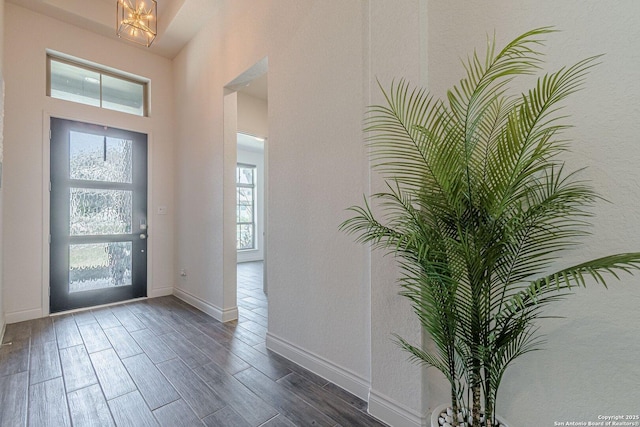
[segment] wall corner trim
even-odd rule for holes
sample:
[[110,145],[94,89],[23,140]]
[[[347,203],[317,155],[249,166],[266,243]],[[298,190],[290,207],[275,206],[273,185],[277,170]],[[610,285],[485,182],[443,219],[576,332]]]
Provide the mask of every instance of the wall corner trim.
[[224,309],[219,308],[186,291],[176,287],[173,290],[173,295],[187,303],[199,309],[220,322],[226,322],[238,319],[238,311],[237,306],[232,308]]
[[370,384],[368,380],[351,371],[328,360],[318,355],[308,351],[270,332],[267,332],[266,341],[267,350],[268,349],[328,380],[360,398],[366,401],[368,397]]
[[423,415],[412,409],[388,397],[383,394],[371,389],[369,396],[369,413],[373,416],[394,427],[417,427],[426,426],[430,424],[429,414]]

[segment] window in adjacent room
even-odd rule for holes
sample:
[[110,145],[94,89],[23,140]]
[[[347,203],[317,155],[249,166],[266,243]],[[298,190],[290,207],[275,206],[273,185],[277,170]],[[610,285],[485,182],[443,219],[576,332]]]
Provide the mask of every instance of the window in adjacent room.
[[47,60],[47,95],[53,98],[60,99],[141,116],[147,116],[148,82],[132,78],[113,72],[70,60],[48,55]]
[[256,248],[255,234],[256,228],[255,204],[256,198],[256,165],[237,164],[236,175],[237,199],[236,203],[237,211],[237,250],[247,250]]

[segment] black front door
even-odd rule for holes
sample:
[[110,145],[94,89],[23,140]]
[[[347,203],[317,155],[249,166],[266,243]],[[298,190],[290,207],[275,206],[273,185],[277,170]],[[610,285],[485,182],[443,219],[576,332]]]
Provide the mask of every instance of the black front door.
[[50,245],[50,313],[146,296],[147,283],[147,138],[144,134],[66,120],[51,118],[51,180],[50,213],[51,234]]

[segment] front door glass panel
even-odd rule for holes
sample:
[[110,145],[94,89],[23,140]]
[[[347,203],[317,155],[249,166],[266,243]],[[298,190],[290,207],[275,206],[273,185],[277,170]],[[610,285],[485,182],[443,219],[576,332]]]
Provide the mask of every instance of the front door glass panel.
[[70,192],[69,204],[70,212],[70,232],[71,236],[92,235],[107,235],[132,233],[133,191],[127,190],[116,190],[81,188],[71,187]]
[[70,131],[70,147],[69,151],[70,175],[71,179],[128,183],[132,182],[132,140],[112,138],[101,135]]
[[132,246],[131,242],[112,242],[110,243],[72,244],[69,249],[69,293],[122,286],[132,286]]

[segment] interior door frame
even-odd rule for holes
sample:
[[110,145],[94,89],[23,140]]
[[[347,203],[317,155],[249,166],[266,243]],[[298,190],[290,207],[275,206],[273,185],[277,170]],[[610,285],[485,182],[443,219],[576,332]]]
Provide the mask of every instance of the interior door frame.
[[[107,120],[97,116],[102,113],[106,116],[111,116],[110,112],[87,112],[86,105],[73,113],[53,111],[43,111],[42,120],[42,215],[42,252],[39,265],[42,269],[41,317],[46,317],[50,315],[50,296],[49,291],[50,273],[50,251],[49,242],[51,229],[50,218],[50,194],[49,190],[50,180],[50,126],[51,118],[56,118],[115,128],[147,134],[147,225],[150,232],[147,236],[147,296],[142,299],[154,296],[153,287],[153,236],[154,232],[153,209],[153,164],[151,160],[153,156],[153,134],[150,125],[141,125],[137,123],[142,118],[135,116],[128,117],[124,120],[113,119]],[[63,313],[87,310],[87,308],[81,308],[53,314],[55,315]],[[123,302],[116,302],[107,304],[95,306],[93,308],[119,304]]]
[[[224,86],[223,99],[223,150],[224,154],[223,165],[223,269],[222,279],[223,291],[223,313],[220,320],[225,322],[237,319],[238,315],[237,298],[237,250],[236,183],[238,118],[237,99],[238,90],[269,71],[267,56],[260,60]],[[267,265],[268,267],[269,229],[268,212],[269,206],[268,199],[269,175],[267,138],[265,138],[264,153],[264,177],[265,185],[263,234],[261,236],[264,246],[263,275],[263,288],[266,294],[268,284]]]

